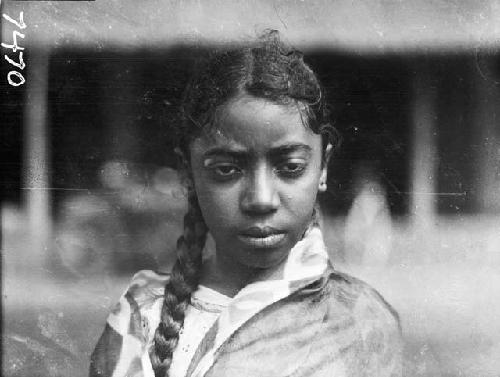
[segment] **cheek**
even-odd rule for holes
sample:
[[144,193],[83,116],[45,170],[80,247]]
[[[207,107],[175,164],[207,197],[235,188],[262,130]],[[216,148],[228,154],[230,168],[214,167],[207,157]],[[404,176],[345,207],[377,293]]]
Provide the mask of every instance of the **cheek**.
[[199,203],[203,216],[207,225],[211,232],[213,232],[217,229],[225,228],[230,224],[238,212],[238,197],[237,190],[228,188],[224,189],[220,187],[214,187],[204,182],[199,182],[199,184],[195,185]]
[[287,205],[290,210],[298,215],[301,214],[305,215],[311,212],[315,204],[317,195],[320,175],[320,173],[314,171],[309,173],[307,177],[293,184],[288,184],[284,189],[285,195],[283,195],[284,204]]

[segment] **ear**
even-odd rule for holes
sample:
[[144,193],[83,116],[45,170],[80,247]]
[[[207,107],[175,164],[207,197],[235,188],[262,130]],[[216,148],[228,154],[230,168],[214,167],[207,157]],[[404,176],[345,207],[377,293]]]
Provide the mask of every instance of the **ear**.
[[184,151],[180,148],[179,149],[178,147],[174,149],[174,152],[177,158],[177,168],[179,171],[183,171],[189,174],[191,170],[191,166],[189,154]]
[[174,148],[174,152],[177,158],[177,169],[181,178],[182,183],[188,188],[193,186],[193,182],[192,180],[190,162],[188,156],[179,148]]
[[320,192],[325,192],[327,188],[327,176],[329,160],[330,160],[332,153],[332,149],[333,149],[331,144],[328,144],[325,150],[322,163],[321,173],[319,181],[319,185],[318,190]]

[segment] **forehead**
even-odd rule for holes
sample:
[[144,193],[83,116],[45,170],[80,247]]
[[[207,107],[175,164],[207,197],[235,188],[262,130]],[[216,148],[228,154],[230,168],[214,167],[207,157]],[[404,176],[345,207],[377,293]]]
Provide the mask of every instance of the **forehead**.
[[195,149],[204,149],[212,147],[219,147],[238,148],[257,152],[279,147],[286,144],[304,144],[309,146],[312,150],[321,149],[321,136],[313,133],[304,123],[298,108],[293,104],[285,105],[276,103],[263,99],[244,95],[233,100],[222,107],[218,114],[216,123],[212,129],[194,141],[192,145]]

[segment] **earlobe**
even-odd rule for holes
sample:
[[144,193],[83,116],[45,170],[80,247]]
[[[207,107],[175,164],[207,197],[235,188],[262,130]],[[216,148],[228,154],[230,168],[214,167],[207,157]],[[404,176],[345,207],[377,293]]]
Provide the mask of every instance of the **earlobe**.
[[326,181],[320,181],[318,189],[319,192],[325,192],[327,189],[327,185]]
[[319,180],[318,191],[321,192],[325,192],[327,189],[327,165],[324,165],[322,168],[321,175]]
[[333,146],[329,142],[325,149],[323,161],[323,166],[326,167],[327,167],[333,151]]
[[319,181],[318,191],[321,192],[325,192],[327,189],[327,179],[328,165],[332,152],[332,145],[328,144],[324,152],[323,159],[322,169],[321,174]]

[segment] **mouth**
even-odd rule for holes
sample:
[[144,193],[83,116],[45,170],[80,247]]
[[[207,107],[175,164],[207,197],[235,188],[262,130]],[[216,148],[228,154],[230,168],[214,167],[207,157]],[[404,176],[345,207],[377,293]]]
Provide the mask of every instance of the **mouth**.
[[277,229],[270,227],[251,227],[241,232],[238,236],[239,240],[248,246],[255,248],[271,248],[279,246],[285,239],[285,233]]

